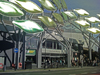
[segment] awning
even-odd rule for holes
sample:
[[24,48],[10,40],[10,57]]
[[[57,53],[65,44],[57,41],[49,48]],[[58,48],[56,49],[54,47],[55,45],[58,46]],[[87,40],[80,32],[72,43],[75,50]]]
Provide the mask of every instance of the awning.
[[[61,40],[59,41],[63,41],[63,38],[61,36],[57,35],[59,33],[54,32],[50,33],[55,37],[56,37],[56,39]],[[52,37],[52,36],[47,33],[46,34],[43,38],[47,37],[45,38],[55,40],[55,38]]]
[[84,41],[75,39],[73,38],[69,38],[69,41],[76,44],[84,44]]
[[76,51],[73,49],[72,48],[72,52],[74,52],[78,53],[78,51]]
[[51,56],[53,55],[42,55],[42,57],[50,57],[55,58],[66,57],[61,55],[57,56],[59,55],[53,56],[55,55]]

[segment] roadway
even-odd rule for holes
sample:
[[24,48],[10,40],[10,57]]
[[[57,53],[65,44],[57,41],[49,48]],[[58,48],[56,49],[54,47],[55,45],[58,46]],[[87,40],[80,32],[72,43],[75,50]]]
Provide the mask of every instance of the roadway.
[[47,69],[33,70],[26,70],[20,71],[22,70],[14,71],[9,72],[11,71],[8,72],[4,72],[0,73],[0,75],[86,75],[90,74],[88,75],[99,73],[99,75],[100,75],[100,67],[88,67],[86,68],[82,67],[84,68],[78,67],[80,68],[68,68],[54,69]]

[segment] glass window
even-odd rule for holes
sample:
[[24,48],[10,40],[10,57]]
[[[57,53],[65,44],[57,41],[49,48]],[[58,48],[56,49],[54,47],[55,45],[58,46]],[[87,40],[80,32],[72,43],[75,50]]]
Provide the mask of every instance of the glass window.
[[54,42],[54,49],[56,49],[56,42]]
[[32,37],[34,38],[30,38],[30,36],[27,36],[27,40],[28,40],[26,43],[26,48],[29,49],[36,49],[37,48],[37,44],[38,38]]
[[78,44],[72,43],[72,48],[76,51],[78,51]]
[[45,43],[46,42],[42,43],[42,47],[45,48]]
[[57,49],[61,49],[61,44],[59,43],[57,43]]
[[47,48],[52,49],[52,41],[48,40],[46,41],[47,45]]

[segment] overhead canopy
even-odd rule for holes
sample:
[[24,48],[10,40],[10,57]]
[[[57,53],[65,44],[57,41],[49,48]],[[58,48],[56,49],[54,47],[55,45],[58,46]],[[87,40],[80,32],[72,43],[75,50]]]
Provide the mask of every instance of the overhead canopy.
[[52,4],[53,3],[48,0],[38,0],[41,4],[43,7],[44,8],[50,11],[55,11],[56,9],[54,5]]
[[[50,33],[57,38],[56,39],[61,40],[59,41],[63,41],[63,38],[59,36],[57,36],[55,32]],[[46,35],[47,39],[50,39],[55,40],[55,37],[54,39],[51,35],[47,34],[43,37],[44,39]]]
[[69,38],[69,41],[76,44],[83,44],[85,43],[81,40],[78,40],[73,38]]

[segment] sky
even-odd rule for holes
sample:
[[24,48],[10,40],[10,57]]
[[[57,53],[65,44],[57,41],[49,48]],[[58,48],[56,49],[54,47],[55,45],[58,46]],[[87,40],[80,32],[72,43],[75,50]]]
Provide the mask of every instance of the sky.
[[94,17],[98,16],[96,14],[100,13],[100,0],[65,0],[68,8],[68,10],[79,8],[80,8],[84,9],[90,13],[90,16],[96,16]]
[[[66,4],[68,8],[68,10],[70,10],[80,8],[85,10],[90,13],[90,16],[94,16],[97,17],[96,13],[97,14],[100,13],[100,0],[65,0]],[[37,5],[41,6],[41,4],[37,1],[39,0],[30,0],[36,3]]]

